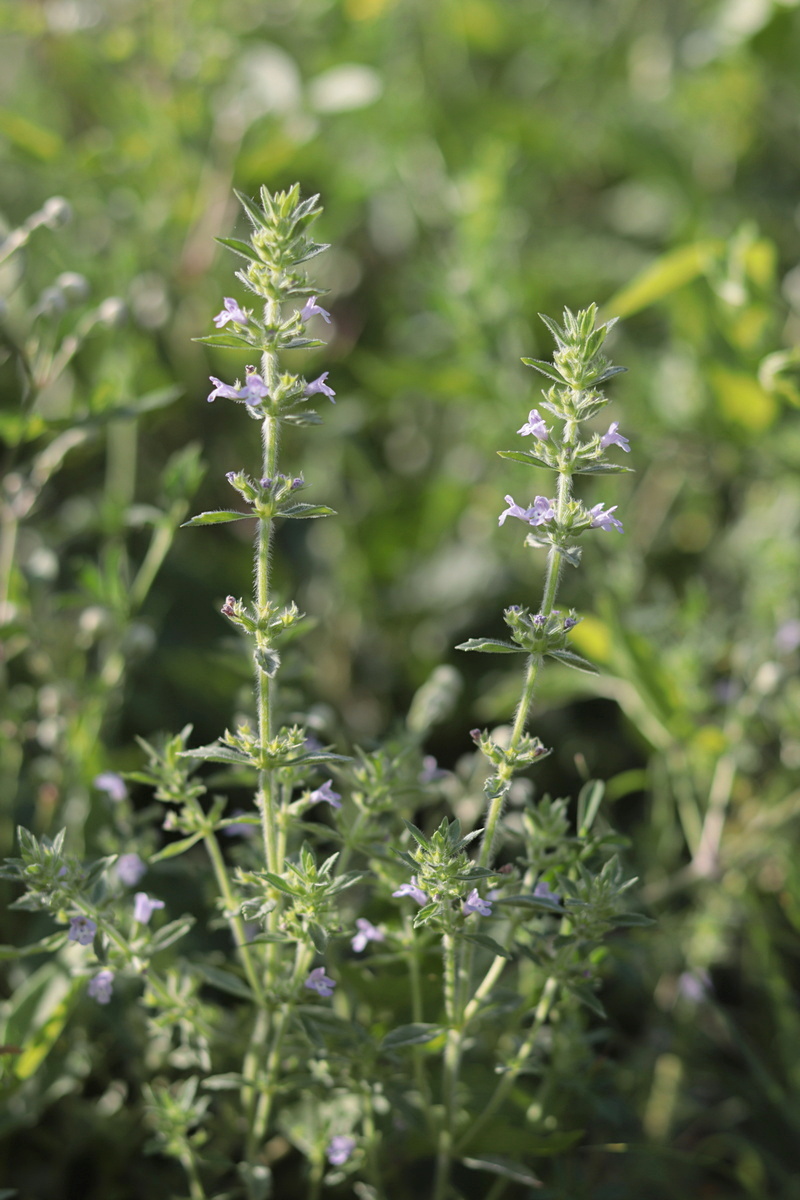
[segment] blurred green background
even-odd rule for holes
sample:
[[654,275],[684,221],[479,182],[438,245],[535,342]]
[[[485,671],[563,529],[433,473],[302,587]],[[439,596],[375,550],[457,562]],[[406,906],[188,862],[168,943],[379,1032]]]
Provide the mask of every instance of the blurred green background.
[[[605,999],[612,1014],[582,1107],[588,1140],[556,1173],[552,1194],[567,1197],[796,1197],[800,1184],[795,1146],[800,1135],[800,873],[792,848],[799,811],[800,353],[799,12],[796,0],[246,0],[1,0],[0,5],[0,221],[13,231],[54,194],[67,198],[75,216],[63,229],[40,228],[1,266],[0,429],[4,444],[3,852],[10,852],[15,820],[96,841],[103,819],[89,785],[97,770],[138,764],[133,736],[191,723],[206,741],[249,704],[248,667],[216,611],[226,594],[248,590],[251,564],[247,530],[173,530],[189,512],[230,504],[226,470],[258,468],[254,427],[224,401],[206,405],[209,373],[230,380],[245,367],[236,354],[196,346],[226,294],[242,297],[233,259],[212,240],[245,229],[232,192],[300,185],[323,196],[318,235],[333,248],[312,264],[334,322],[306,375],[328,369],[338,397],[319,427],[287,435],[281,465],[309,480],[308,499],[333,505],[340,517],[281,532],[277,560],[282,589],[317,621],[289,667],[299,706],[310,696],[320,731],[344,744],[386,736],[437,663],[451,662],[463,675],[462,698],[429,747],[449,770],[469,752],[468,728],[507,720],[519,685],[504,663],[451,649],[468,636],[500,636],[504,605],[538,602],[544,564],[498,516],[507,492],[523,503],[551,485],[545,475],[499,459],[539,396],[539,380],[518,360],[552,353],[539,313],[600,303],[604,317],[623,316],[609,350],[630,372],[613,382],[610,415],[631,440],[634,474],[586,484],[588,502],[617,504],[627,533],[595,536],[561,594],[585,616],[573,643],[603,668],[599,679],[551,670],[534,729],[554,749],[535,785],[568,795],[586,772],[609,781],[610,818],[630,839],[628,862],[659,925],[618,945]],[[30,1156],[55,1155],[36,1196],[117,1197],[124,1151],[105,1122],[107,1168],[98,1175],[82,1078],[53,1052],[5,1131],[39,1120]],[[91,294],[60,304],[48,291],[65,271],[85,275]],[[152,581],[135,575],[160,529]]]

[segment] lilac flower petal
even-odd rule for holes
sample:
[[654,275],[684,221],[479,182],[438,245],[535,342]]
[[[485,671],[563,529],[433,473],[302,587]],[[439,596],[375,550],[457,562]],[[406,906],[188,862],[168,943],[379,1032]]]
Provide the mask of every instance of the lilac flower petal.
[[333,994],[333,991],[336,986],[336,982],[327,976],[323,967],[318,967],[311,971],[304,983],[304,987],[317,992],[320,996],[327,997]]
[[118,803],[126,799],[128,795],[127,788],[123,779],[119,774],[112,772],[103,772],[95,777],[93,781],[94,787],[101,791],[105,792],[112,801]]
[[361,918],[357,918],[356,923],[358,931],[351,940],[351,946],[356,953],[362,952],[370,941],[381,942],[385,940],[385,935],[384,931],[374,926],[367,919]]
[[555,901],[560,903],[560,898],[558,894],[552,890],[548,883],[541,879],[534,888],[533,895],[538,898],[542,898]]
[[214,325],[218,328],[223,328],[229,321],[233,321],[237,324],[242,325],[248,324],[249,317],[247,313],[240,307],[235,299],[229,297],[224,299],[224,309],[213,318]]
[[313,315],[321,315],[325,321],[330,324],[331,320],[329,312],[317,304],[317,296],[312,296],[305,304],[300,313],[301,320],[306,321]]
[[342,808],[341,801],[341,795],[332,789],[332,780],[328,779],[321,786],[310,793],[309,798],[313,803],[324,802],[329,803],[333,808],[338,809]]
[[340,1166],[344,1164],[351,1155],[356,1145],[355,1139],[345,1135],[336,1135],[331,1140],[326,1149],[326,1155],[330,1164],[336,1166]]
[[82,914],[71,918],[68,936],[68,940],[77,942],[83,946],[91,944],[97,931],[97,926],[95,922]]
[[88,995],[94,999],[100,1004],[104,1005],[109,1003],[111,998],[114,974],[111,970],[105,969],[97,973],[90,981],[87,988]]
[[208,402],[212,402],[219,396],[229,399],[236,400],[240,399],[238,390],[231,386],[224,383],[216,377],[210,376],[209,379],[215,385],[213,390],[209,394],[207,398]]
[[412,876],[410,882],[402,884],[397,890],[391,894],[395,897],[403,897],[408,896],[412,898],[421,906],[427,904],[428,900],[427,894],[417,886],[417,881],[416,876]]
[[160,900],[150,898],[145,892],[137,892],[134,898],[134,920],[139,923],[144,924],[148,923],[154,911],[164,908],[164,902]]
[[483,916],[492,916],[492,904],[490,900],[481,898],[476,888],[474,888],[463,903],[462,910],[465,916],[469,916],[473,913],[478,913]]
[[596,504],[590,511],[590,515],[592,516],[591,527],[596,528],[600,528],[607,532],[617,528],[620,532],[624,532],[622,523],[616,518],[612,516],[617,507],[616,504],[604,512],[602,504]]
[[604,449],[613,444],[618,445],[624,452],[630,452],[630,447],[628,439],[618,433],[619,426],[618,422],[612,422],[607,432],[600,439],[600,446]]
[[529,412],[528,421],[517,431],[519,435],[525,436],[530,435],[540,440],[547,440],[550,430],[536,408]]
[[135,853],[128,853],[120,856],[116,864],[116,876],[124,886],[135,886],[146,872],[147,868],[142,859]]
[[329,398],[335,405],[334,397],[336,393],[326,382],[329,372],[325,371],[313,381],[307,384],[305,391],[305,396],[310,396],[316,393],[322,394]]

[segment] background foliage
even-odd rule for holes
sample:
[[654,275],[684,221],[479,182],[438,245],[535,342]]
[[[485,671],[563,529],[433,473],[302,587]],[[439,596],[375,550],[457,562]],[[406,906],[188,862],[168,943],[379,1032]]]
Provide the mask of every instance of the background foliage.
[[[299,693],[318,698],[319,726],[343,744],[387,735],[403,718],[412,693],[443,660],[464,676],[460,703],[428,749],[458,772],[472,725],[506,721],[514,701],[504,674],[451,649],[468,636],[501,634],[500,609],[537,594],[543,565],[495,522],[505,493],[536,492],[524,467],[499,460],[539,393],[520,357],[551,353],[537,314],[599,301],[606,316],[622,315],[612,354],[630,369],[613,387],[637,474],[592,484],[594,500],[619,504],[627,536],[587,547],[590,569],[565,582],[564,598],[587,615],[573,641],[604,668],[599,680],[551,671],[534,729],[555,751],[534,777],[538,789],[574,795],[585,773],[603,778],[657,928],[621,938],[611,962],[591,1079],[578,1063],[562,1110],[587,1130],[583,1143],[551,1166],[548,1195],[570,1197],[791,1197],[797,1190],[800,872],[790,848],[797,831],[800,464],[797,133],[800,14],[787,0],[439,0],[242,0],[234,7],[207,0],[4,0],[0,5],[0,213],[12,230],[56,193],[69,199],[75,219],[63,229],[38,228],[26,249],[1,265],[3,345],[0,356],[5,477],[2,852],[10,853],[16,821],[47,834],[66,824],[75,849],[101,850],[107,814],[90,781],[100,769],[135,769],[141,758],[132,736],[192,723],[205,742],[247,701],[248,667],[216,611],[226,594],[245,590],[251,552],[241,528],[173,534],[196,490],[202,509],[228,504],[224,472],[255,453],[223,404],[205,405],[206,379],[231,365],[193,343],[230,289],[230,260],[212,242],[241,222],[231,192],[300,182],[326,204],[319,234],[335,248],[319,261],[336,335],[319,360],[338,392],[324,425],[286,446],[286,456],[341,517],[287,533],[279,551],[287,590],[318,622],[294,669]],[[35,958],[10,965],[6,992],[28,980],[5,1043],[46,1026],[40,1068],[20,1082],[10,1065],[1,1182],[38,1198],[170,1194],[169,1167],[141,1155],[133,1033],[94,1014],[91,1034],[58,1038],[73,1004]],[[92,292],[60,308],[46,289],[66,270],[86,276]],[[9,914],[4,942],[46,934],[25,914]],[[15,348],[24,347],[35,379],[24,380]]]

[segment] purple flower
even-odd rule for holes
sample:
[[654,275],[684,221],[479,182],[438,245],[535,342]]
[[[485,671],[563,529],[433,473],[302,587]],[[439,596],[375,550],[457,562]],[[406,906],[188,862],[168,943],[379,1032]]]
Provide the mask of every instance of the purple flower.
[[268,396],[268,390],[264,380],[261,376],[250,369],[246,375],[245,386],[240,390],[239,395],[248,405],[255,406]]
[[609,427],[608,431],[600,439],[600,446],[604,449],[613,444],[620,446],[623,451],[630,452],[629,440],[617,432],[619,427],[618,422],[612,422]]
[[331,1165],[340,1166],[344,1164],[351,1155],[356,1145],[355,1139],[349,1136],[343,1135],[337,1135],[332,1138],[327,1147],[326,1152],[328,1160]]
[[248,313],[241,308],[235,299],[231,298],[224,298],[224,309],[214,317],[213,321],[216,327],[222,329],[230,320],[240,325],[246,325],[249,320]]
[[779,652],[786,654],[790,654],[800,646],[800,619],[790,619],[782,624],[778,629],[775,635],[775,645]]
[[328,779],[321,786],[310,793],[309,798],[313,803],[324,802],[329,803],[334,809],[340,809],[342,806],[340,802],[341,796],[332,789],[332,780]]
[[240,399],[238,390],[231,386],[224,383],[216,377],[210,376],[209,379],[215,386],[213,390],[209,394],[207,398],[208,402],[212,402],[219,396],[229,399],[236,400]]
[[541,630],[545,626],[547,619],[545,615],[541,613],[538,613],[533,616],[532,621],[533,627],[538,630]]
[[354,951],[358,953],[362,952],[366,947],[368,942],[372,941],[381,942],[385,940],[385,933],[381,930],[373,925],[367,920],[363,918],[357,918],[356,922],[359,932],[355,934],[351,940],[351,944]]
[[507,516],[512,516],[528,522],[531,526],[537,526],[554,519],[556,514],[552,506],[553,502],[542,496],[537,496],[533,504],[524,510],[516,504],[511,496],[507,495],[505,499],[509,506],[500,516],[498,520],[499,525],[503,524]]
[[428,902],[428,898],[425,892],[417,886],[417,881],[416,876],[412,876],[410,882],[402,884],[397,890],[391,894],[395,897],[403,897],[408,896],[412,898],[420,905],[424,905]]
[[145,892],[139,892],[135,894],[134,902],[134,920],[139,923],[143,924],[147,924],[154,911],[164,908],[164,902],[160,900],[152,899]]
[[678,990],[680,995],[695,1005],[707,999],[712,991],[712,983],[710,975],[706,969],[701,968],[695,971],[682,972],[678,980]]
[[329,372],[325,371],[316,379],[306,385],[305,392],[306,397],[316,393],[320,393],[326,396],[335,404],[334,396],[336,394],[334,390],[328,386],[326,382]]
[[517,432],[522,436],[530,435],[540,440],[547,440],[549,433],[549,429],[542,418],[537,409],[532,409],[529,414],[528,420]]
[[533,893],[534,897],[560,902],[558,894],[552,890],[546,881],[540,880],[534,888]]
[[437,759],[431,755],[427,755],[423,757],[422,764],[423,769],[419,776],[419,783],[426,784],[447,777],[449,772],[438,767]]
[[492,904],[490,900],[481,898],[476,888],[474,888],[463,903],[462,910],[466,917],[476,912],[483,916],[492,916]]
[[120,856],[116,864],[116,873],[119,880],[124,886],[135,886],[146,872],[147,868],[145,864],[136,853],[129,853]]
[[126,799],[128,794],[126,786],[122,778],[119,774],[112,772],[105,772],[96,776],[93,781],[94,787],[101,791],[105,792],[112,801],[118,803]]
[[336,986],[336,982],[327,976],[323,967],[318,967],[311,971],[304,984],[306,988],[316,991],[321,997],[327,997],[333,994],[333,990]]
[[[226,825],[222,832],[227,836],[231,837],[236,836],[251,837],[256,833],[256,828],[254,824],[247,822],[234,821]],[[246,816],[246,812],[241,809],[236,809],[231,814],[232,817]]]
[[235,616],[235,607],[236,600],[234,596],[229,595],[220,611],[224,615],[231,617]]
[[82,914],[71,918],[68,936],[68,940],[77,942],[83,946],[89,945],[92,941],[97,931],[97,926],[95,922]]
[[322,316],[326,323],[332,323],[329,312],[317,304],[317,296],[312,296],[305,304],[300,313],[301,320],[305,322],[313,315],[318,315]]
[[572,617],[566,617],[563,623],[563,627],[565,631],[569,631],[579,623],[579,619]]
[[111,998],[113,980],[114,976],[112,971],[108,969],[104,969],[94,976],[89,983],[87,989],[88,995],[93,998],[100,1004],[108,1004]]
[[611,515],[618,506],[613,506],[604,512],[602,503],[601,503],[594,506],[590,511],[592,518],[590,527],[603,529],[605,531],[611,531],[614,527],[623,533],[623,524],[616,518]]
[[210,381],[216,385],[207,398],[210,403],[218,396],[237,401],[243,401],[251,406],[255,406],[268,396],[268,390],[262,377],[254,371],[254,368],[248,368],[244,387],[238,389],[224,383],[216,377],[209,377]]

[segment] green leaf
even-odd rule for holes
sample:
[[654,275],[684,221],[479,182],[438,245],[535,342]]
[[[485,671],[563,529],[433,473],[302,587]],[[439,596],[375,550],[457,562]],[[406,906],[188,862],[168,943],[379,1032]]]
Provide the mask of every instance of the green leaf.
[[572,471],[573,474],[606,474],[631,473],[634,469],[623,464],[618,464],[598,461],[580,466],[573,466]]
[[606,1018],[607,1014],[602,1004],[594,991],[587,983],[572,982],[566,985],[566,990],[576,997],[579,1001],[601,1018]]
[[495,955],[511,960],[513,955],[494,939],[487,935],[480,933],[464,933],[464,938],[469,941],[491,951]]
[[380,1045],[381,1050],[393,1050],[408,1046],[425,1044],[438,1038],[444,1031],[441,1026],[430,1023],[419,1022],[398,1027],[385,1035]]
[[162,927],[154,936],[150,944],[150,953],[156,953],[171,945],[185,935],[195,922],[195,918],[190,915],[185,915]]
[[22,1047],[22,1053],[13,1059],[12,1073],[20,1080],[30,1078],[37,1070],[61,1034],[83,989],[84,982],[81,978],[70,979],[63,967],[57,962],[49,961],[33,973],[17,990],[6,1004],[7,1017],[2,1036],[2,1042]]
[[18,947],[11,945],[0,945],[0,961],[11,960],[43,953],[51,953],[61,948],[66,942],[66,930],[47,936],[39,941],[23,947]]
[[213,987],[242,999],[253,1002],[255,998],[251,989],[242,979],[230,972],[206,964],[194,963],[191,968]]
[[337,515],[335,511],[328,507],[323,505],[315,505],[303,503],[298,503],[279,510],[275,516],[299,519],[313,518],[333,515]]
[[482,1170],[530,1187],[539,1187],[543,1186],[542,1182],[525,1166],[503,1156],[490,1155],[477,1158],[464,1158],[460,1161],[470,1169]]
[[565,650],[550,650],[546,652],[546,656],[554,659],[564,665],[585,673],[594,674],[599,673],[595,666],[581,656],[571,651]]
[[642,927],[652,925],[657,923],[654,919],[642,914],[631,912],[617,914],[613,919],[615,925],[620,928],[627,927]]
[[153,856],[148,860],[151,864],[176,857],[184,853],[202,838],[202,833],[195,833],[187,837],[171,843]]
[[267,871],[263,871],[260,875],[269,882],[276,889],[289,896],[296,897],[298,893],[293,889],[279,876]]
[[231,332],[227,332],[190,339],[194,342],[208,345],[219,348],[244,349],[262,349],[251,338]]
[[558,902],[546,897],[538,897],[530,894],[528,895],[515,895],[499,898],[492,903],[502,905],[506,904],[515,907],[526,907],[540,911],[548,912],[563,915],[564,910]]
[[199,514],[182,524],[181,528],[226,523],[254,518],[254,513],[244,513],[232,510],[216,510]]
[[535,1157],[552,1156],[562,1154],[583,1138],[585,1130],[558,1131],[550,1135],[536,1135],[525,1132],[525,1148],[527,1153]]
[[423,849],[431,850],[431,843],[419,829],[409,821],[403,818],[403,822],[407,829],[411,834],[414,839]]
[[584,785],[579,794],[577,812],[577,825],[580,836],[585,836],[591,829],[605,793],[605,782],[598,780],[591,780]]
[[237,1090],[243,1086],[246,1082],[245,1078],[240,1074],[233,1072],[211,1076],[201,1080],[201,1087],[212,1091],[231,1090]]
[[212,762],[231,763],[237,765],[256,765],[254,759],[240,751],[217,743],[189,750],[181,751],[178,757],[187,757]]
[[256,262],[260,262],[261,260],[250,244],[234,238],[222,238],[218,237],[214,240],[246,259]]
[[523,463],[524,464],[539,467],[544,467],[548,469],[553,469],[546,459],[528,451],[498,451],[498,455],[505,459]]
[[706,274],[725,249],[725,243],[720,240],[707,240],[679,247],[659,257],[628,284],[610,298],[606,307],[622,317],[627,317],[663,299],[700,276]]
[[542,360],[537,360],[529,358],[521,358],[523,364],[530,366],[554,382],[562,386],[566,386],[564,378],[554,372],[553,364]]
[[496,639],[471,638],[467,641],[456,646],[455,648],[464,651],[475,651],[489,653],[530,653],[521,647],[512,643]]

